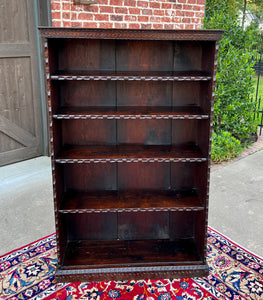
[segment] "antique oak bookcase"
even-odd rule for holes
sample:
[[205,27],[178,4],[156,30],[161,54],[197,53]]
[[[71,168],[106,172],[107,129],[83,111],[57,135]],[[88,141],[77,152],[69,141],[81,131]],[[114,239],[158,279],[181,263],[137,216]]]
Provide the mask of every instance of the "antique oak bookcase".
[[83,281],[116,280],[203,276],[209,274],[206,262],[206,232],[207,228],[210,152],[213,100],[218,44],[222,31],[184,31],[45,28],[40,28],[44,44],[50,123],[50,133],[58,259],[56,281]]

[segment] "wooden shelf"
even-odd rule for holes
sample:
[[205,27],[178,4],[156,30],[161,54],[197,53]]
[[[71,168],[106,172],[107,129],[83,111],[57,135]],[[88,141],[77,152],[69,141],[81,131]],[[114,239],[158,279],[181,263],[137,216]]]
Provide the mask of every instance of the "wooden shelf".
[[194,106],[187,106],[183,107],[153,107],[155,108],[147,107],[65,107],[58,109],[57,113],[53,115],[53,119],[208,119],[209,115],[203,112],[200,107]]
[[142,191],[124,192],[112,191],[82,192],[70,191],[64,194],[63,200],[59,212],[62,213],[93,213],[116,212],[160,211],[199,211],[204,210],[204,206],[202,205],[200,197],[197,194],[195,190],[177,191],[165,191],[161,192],[151,191]]
[[200,277],[207,276],[209,271],[206,261],[206,234],[208,215],[208,194],[213,102],[219,39],[222,35],[221,31],[134,30],[98,29],[78,29],[42,28],[41,32],[44,39],[47,100],[49,107],[51,156],[53,163],[54,201],[58,250],[58,261],[55,279],[59,282],[89,282],[94,281]]
[[109,71],[91,72],[84,71],[80,70],[76,71],[64,71],[61,70],[51,75],[51,80],[108,80],[117,81],[121,80],[121,81],[125,80],[132,81],[136,80],[141,81],[208,81],[212,79],[211,75],[205,72],[196,71],[178,72],[140,72],[136,71],[132,72],[131,71],[127,72],[113,72]]
[[[120,265],[125,266],[130,266],[130,264],[137,266],[151,264],[158,265],[169,262],[170,265],[180,264],[191,261],[191,263],[200,263],[202,262],[198,254],[194,239],[190,238],[185,239],[179,239],[174,241],[168,240],[141,240],[127,241],[123,240],[103,241],[84,241],[80,240],[76,241],[70,241],[67,245],[63,265],[68,267],[76,265],[84,267],[88,267],[92,268],[97,267],[116,267]],[[156,263],[156,259],[158,256],[158,263]]]
[[67,146],[59,153],[57,158],[55,158],[55,162],[60,163],[88,163],[92,162],[96,163],[101,162],[103,163],[108,162],[112,163],[115,162],[181,162],[202,162],[208,160],[202,154],[198,147],[190,143],[176,146],[164,146],[162,145],[154,146],[128,145],[106,146]]

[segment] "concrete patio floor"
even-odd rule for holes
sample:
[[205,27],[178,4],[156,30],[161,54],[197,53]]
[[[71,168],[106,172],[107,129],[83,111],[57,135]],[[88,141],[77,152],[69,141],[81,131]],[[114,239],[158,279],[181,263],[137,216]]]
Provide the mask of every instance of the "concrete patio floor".
[[[50,157],[41,157],[6,166],[0,168],[0,234],[1,238],[0,247],[0,255],[1,255],[48,235],[55,231],[52,197],[52,187]],[[209,225],[222,233],[249,250],[263,257],[263,219],[262,215],[263,209],[263,151],[259,151],[255,153],[239,160],[217,168],[211,172],[210,189]]]

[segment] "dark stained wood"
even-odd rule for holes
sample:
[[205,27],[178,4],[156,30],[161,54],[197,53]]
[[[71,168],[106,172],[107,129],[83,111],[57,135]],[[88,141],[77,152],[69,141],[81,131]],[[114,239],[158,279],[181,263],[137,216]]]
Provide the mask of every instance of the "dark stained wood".
[[202,46],[197,42],[188,42],[185,41],[181,42],[174,42],[173,45],[173,70],[176,71],[183,71],[202,70],[201,58],[202,52]]
[[167,41],[138,41],[125,40],[121,41],[117,41],[116,46],[116,71],[173,71],[171,63],[173,54],[173,46],[171,42]]
[[79,70],[59,70],[52,73],[51,78],[53,80],[83,80],[87,81],[92,80],[102,80],[121,81],[125,80],[132,81],[210,81],[212,78],[210,73],[201,71],[164,71],[121,71],[117,72],[107,71],[89,71],[81,69]]
[[[140,240],[165,239],[169,239],[169,211],[153,212],[147,211],[145,212],[123,212],[118,214],[118,239],[123,240]],[[144,221],[147,220],[147,222]]]
[[133,40],[157,40],[164,41],[162,40],[179,41],[203,41],[201,42],[209,41],[213,41],[215,42],[220,40],[222,36],[224,31],[220,30],[153,30],[115,29],[97,29],[60,28],[40,27],[42,37],[53,39],[52,38],[62,39],[67,38],[100,39]]
[[173,107],[178,107],[183,106],[183,107],[187,106],[190,110],[191,107],[197,107],[201,106],[200,103],[201,99],[200,97],[201,87],[201,83],[200,81],[192,82],[186,82],[188,81],[181,82],[175,81],[177,82],[173,82],[173,104],[172,102]]
[[116,163],[107,164],[66,164],[63,166],[64,176],[64,190],[70,189],[78,191],[83,191],[106,190],[117,190],[117,168]]
[[203,157],[198,147],[191,143],[175,146],[165,145],[128,145],[106,146],[98,146],[96,145],[92,146],[66,147],[58,154],[57,161],[67,159],[83,159],[81,160],[90,159],[108,159],[109,161],[112,159],[138,158],[201,158]]
[[208,115],[199,107],[195,106],[179,106],[171,107],[163,106],[156,107],[142,106],[122,106],[108,107],[104,106],[98,107],[75,107],[63,107],[59,108],[55,114],[53,114],[53,118],[58,119],[82,119],[86,118],[99,119],[113,118],[118,119],[162,119],[182,119],[186,118],[195,119],[208,119]]
[[117,227],[117,220],[118,222],[117,214],[112,212],[105,214],[88,214],[90,215],[82,214],[64,214],[62,215],[64,222],[63,227],[67,229],[66,231],[68,235],[68,240],[66,241],[73,240],[77,240],[81,241],[85,240],[100,241],[108,241],[117,240],[118,236]]
[[66,144],[73,145],[105,145],[116,144],[116,120],[62,120],[61,129],[62,135],[63,145],[68,145]]
[[168,190],[170,185],[170,180],[169,176],[170,172],[170,163],[162,163],[160,162],[156,165],[155,163],[135,162],[136,163],[128,162],[123,162],[118,164],[118,184],[119,190],[123,191],[128,190],[141,190],[145,189],[152,190]]
[[125,106],[147,106],[152,109],[162,106],[171,107],[172,97],[172,82],[170,81],[161,82],[155,81],[117,81],[117,103],[118,107]]
[[73,44],[71,40],[65,39],[62,42],[58,40],[55,41],[58,53],[58,69],[61,70],[88,70],[94,71],[95,70],[111,71],[115,70],[115,45],[114,41],[110,40],[74,40]]
[[87,282],[98,281],[103,281],[106,277],[109,280],[117,280],[121,281],[128,280],[143,280],[146,278],[158,279],[163,278],[176,278],[207,277],[209,274],[209,269],[207,264],[202,262],[200,263],[187,263],[177,264],[172,266],[163,264],[162,266],[140,267],[126,267],[95,269],[79,269],[75,270],[72,268],[67,268],[58,266],[55,276],[55,280],[58,282],[62,282],[66,283],[75,281],[78,282],[83,281]]
[[209,177],[210,151],[213,97],[218,41],[223,32],[217,31],[167,31],[149,30],[45,29],[41,30],[43,37],[48,37],[45,46],[48,97],[50,110],[55,209],[58,240],[58,266],[55,279],[62,282],[77,281],[145,279],[199,276],[207,276],[208,270],[205,259]]
[[116,106],[116,81],[58,81],[57,84],[61,94],[60,102],[60,106],[73,107],[85,107],[94,106],[98,107],[109,106]]
[[114,211],[118,212],[129,211],[141,211],[154,210],[159,211],[163,210],[167,211],[172,210],[177,210],[181,211],[186,210],[203,210],[204,208],[198,195],[197,194],[196,190],[187,189],[189,190],[181,190],[176,191],[172,190],[162,191],[117,191],[97,191],[85,193],[83,192],[69,191],[65,193],[59,211],[62,213],[88,213],[86,212],[94,213]]
[[205,172],[207,167],[206,162],[199,163],[193,162],[179,162],[175,163],[171,163],[171,189],[174,190],[188,191],[189,189],[194,188],[198,191],[198,195],[199,194],[203,191],[204,182],[206,181],[201,181],[201,177],[202,179],[204,175],[205,177]]
[[118,144],[126,144],[159,145],[171,145],[171,125],[172,125],[170,120],[134,120],[119,120],[117,126],[117,140]]
[[117,241],[73,241],[68,243],[64,262],[63,266],[77,266],[80,268],[94,268],[126,266],[130,266],[131,264],[136,267],[141,265],[145,266],[150,265],[155,265],[156,266],[164,264],[173,265],[191,262],[192,264],[201,262],[197,252],[195,243],[193,239],[179,239],[174,241],[153,239],[155,240],[149,240],[127,241],[123,240]]

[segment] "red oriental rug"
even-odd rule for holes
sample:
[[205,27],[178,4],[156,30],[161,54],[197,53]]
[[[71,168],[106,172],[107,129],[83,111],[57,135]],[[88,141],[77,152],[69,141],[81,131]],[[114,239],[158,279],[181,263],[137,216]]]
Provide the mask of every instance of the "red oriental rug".
[[210,269],[210,274],[207,278],[177,279],[143,280],[75,283],[59,284],[54,281],[54,274],[56,266],[56,242],[54,234],[0,257],[0,299],[10,299],[14,300],[29,299],[52,299],[57,300],[64,299],[68,300],[79,299],[88,299],[99,300],[110,299],[159,300],[167,300],[171,299],[186,300],[205,299],[207,300],[218,299],[248,300],[247,299],[263,300],[263,259],[254,255],[214,230],[209,227],[208,238],[207,259]]

